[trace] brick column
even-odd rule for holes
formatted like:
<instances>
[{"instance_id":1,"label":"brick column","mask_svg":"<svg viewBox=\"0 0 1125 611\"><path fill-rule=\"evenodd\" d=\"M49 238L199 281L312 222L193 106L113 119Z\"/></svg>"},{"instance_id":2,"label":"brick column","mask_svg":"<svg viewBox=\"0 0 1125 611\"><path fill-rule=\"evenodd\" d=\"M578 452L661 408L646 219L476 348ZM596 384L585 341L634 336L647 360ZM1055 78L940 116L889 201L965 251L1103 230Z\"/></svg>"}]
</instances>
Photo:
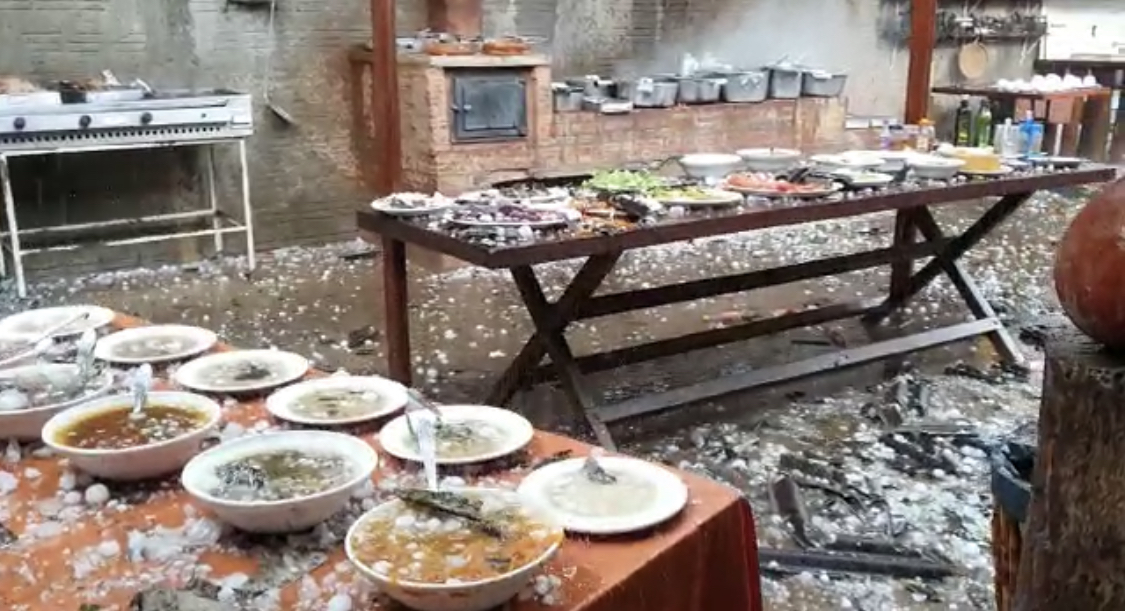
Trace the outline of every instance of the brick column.
<instances>
[{"instance_id":1,"label":"brick column","mask_svg":"<svg viewBox=\"0 0 1125 611\"><path fill-rule=\"evenodd\" d=\"M427 24L431 31L447 33L468 37L480 36L482 26L483 0L427 0L428 15Z\"/></svg>"}]
</instances>

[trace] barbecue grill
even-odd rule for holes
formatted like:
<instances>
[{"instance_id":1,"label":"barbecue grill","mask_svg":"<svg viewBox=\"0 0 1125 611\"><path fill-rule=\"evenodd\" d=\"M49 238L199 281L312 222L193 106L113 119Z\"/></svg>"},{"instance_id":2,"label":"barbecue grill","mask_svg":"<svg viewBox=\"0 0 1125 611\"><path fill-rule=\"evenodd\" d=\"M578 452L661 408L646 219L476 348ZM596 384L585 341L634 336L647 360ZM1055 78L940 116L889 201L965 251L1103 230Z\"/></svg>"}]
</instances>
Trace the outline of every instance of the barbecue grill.
<instances>
[{"instance_id":1,"label":"barbecue grill","mask_svg":"<svg viewBox=\"0 0 1125 611\"><path fill-rule=\"evenodd\" d=\"M65 243L36 248L21 248L21 237L33 236L40 238L64 232L72 234L128 226L131 232L143 227L210 218L210 229L156 233L100 241L102 246L118 246L212 235L216 251L223 251L223 236L228 233L245 233L249 268L255 267L252 214L247 171L246 140L253 132L253 112L251 95L223 90L199 92L181 91L140 92L136 95L110 96L91 96L91 101L64 104L61 97L41 93L0 96L0 177L5 205L6 227L0 234L4 249L11 253L19 295L27 295L21 258L34 253L75 249L77 244ZM120 219L93 223L19 229L8 161L11 157L169 147L198 146L206 156L203 165L209 204L207 209ZM233 143L238 146L241 177L242 209L239 222L219 208L216 191L214 145ZM0 255L0 274L7 275L6 262Z\"/></svg>"}]
</instances>

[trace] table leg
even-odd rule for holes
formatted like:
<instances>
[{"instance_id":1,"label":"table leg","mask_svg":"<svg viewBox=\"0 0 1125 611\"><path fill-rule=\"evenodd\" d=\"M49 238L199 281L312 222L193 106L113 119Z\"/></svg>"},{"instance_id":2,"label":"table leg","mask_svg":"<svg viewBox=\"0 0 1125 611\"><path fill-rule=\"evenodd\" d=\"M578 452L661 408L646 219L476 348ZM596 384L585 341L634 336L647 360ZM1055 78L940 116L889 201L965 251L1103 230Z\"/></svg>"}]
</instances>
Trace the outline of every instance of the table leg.
<instances>
[{"instance_id":1,"label":"table leg","mask_svg":"<svg viewBox=\"0 0 1125 611\"><path fill-rule=\"evenodd\" d=\"M255 239L254 235L253 214L250 196L250 188L246 147L246 139L241 139L238 144L241 173L241 193L243 208L243 218L245 226L248 270L253 271L256 267Z\"/></svg>"},{"instance_id":2,"label":"table leg","mask_svg":"<svg viewBox=\"0 0 1125 611\"><path fill-rule=\"evenodd\" d=\"M22 261L22 253L19 235L19 229L16 216L14 197L11 186L11 178L8 158L4 155L0 155L0 180L2 184L7 226L9 233L13 264L18 296L22 298L27 296L27 292Z\"/></svg>"},{"instance_id":3,"label":"table leg","mask_svg":"<svg viewBox=\"0 0 1125 611\"><path fill-rule=\"evenodd\" d=\"M578 305L593 294L612 270L622 253L613 254L589 258L578 271L554 306L559 315L559 321L562 326L561 331L575 319L573 315ZM546 352L540 333L536 331L502 374L490 392L486 404L501 406L507 404L515 393L526 385L530 375L541 362Z\"/></svg>"},{"instance_id":4,"label":"table leg","mask_svg":"<svg viewBox=\"0 0 1125 611\"><path fill-rule=\"evenodd\" d=\"M407 273L405 243L384 236L382 243L383 294L385 313L385 333L387 345L387 361L390 378L408 386L412 385L412 370L409 328Z\"/></svg>"},{"instance_id":5,"label":"table leg","mask_svg":"<svg viewBox=\"0 0 1125 611\"><path fill-rule=\"evenodd\" d=\"M208 202L211 215L211 225L214 232L213 238L214 250L216 255L222 254L224 246L223 241L221 214L218 206L217 187L216 182L214 145L208 145L204 147L205 163L205 179L208 195Z\"/></svg>"},{"instance_id":6,"label":"table leg","mask_svg":"<svg viewBox=\"0 0 1125 611\"><path fill-rule=\"evenodd\" d=\"M549 303L531 266L520 266L511 269L513 278L535 326L539 341L549 357L561 384L577 415L584 418L590 426L599 445L614 451L616 446L606 426L594 411L595 403L586 388L574 356L564 336L565 320L557 305Z\"/></svg>"}]
</instances>

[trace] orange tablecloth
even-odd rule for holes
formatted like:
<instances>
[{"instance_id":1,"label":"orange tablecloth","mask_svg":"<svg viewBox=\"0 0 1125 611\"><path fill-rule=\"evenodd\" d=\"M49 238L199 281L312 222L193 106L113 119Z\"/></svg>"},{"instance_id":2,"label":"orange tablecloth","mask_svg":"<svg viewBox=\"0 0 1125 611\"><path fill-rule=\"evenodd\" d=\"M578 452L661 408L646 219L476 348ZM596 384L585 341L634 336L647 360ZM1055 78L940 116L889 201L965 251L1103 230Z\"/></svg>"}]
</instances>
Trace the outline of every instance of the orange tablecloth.
<instances>
[{"instance_id":1,"label":"orange tablecloth","mask_svg":"<svg viewBox=\"0 0 1125 611\"><path fill-rule=\"evenodd\" d=\"M754 519L748 505L734 490L693 474L679 473L690 489L690 504L678 518L643 536L611 539L569 538L546 572L563 577L558 603L547 607L536 601L513 602L512 611L547 609L594 611L759 611L761 607ZM21 538L0 552L0 610L76 611L84 603L124 609L138 587L129 577L161 571L161 563L148 560L133 562L127 558L129 531L183 525L188 498L171 477L167 489L148 496L143 502L118 509L85 510L79 519L66 523L65 531L39 526L45 506L58 505L59 476L63 470L57 457L38 458L26 455L18 464L0 464L0 469L20 476L19 489L0 497L0 520ZM254 574L255 559L231 552L205 551L198 560L214 569L207 578L215 580L234 573ZM539 431L528 449L531 456L548 456L563 449L584 455L591 447L575 440ZM249 425L267 418L261 399L229 406L227 420ZM334 569L345 557L341 547L309 575L321 582L332 572L338 582L352 579L352 572L341 574ZM90 551L108 540L116 540L121 552L101 555L96 566L75 568ZM301 579L283 588L281 609L296 609ZM400 468L389 459L374 478ZM381 609L380 603L356 603L353 609ZM139 322L121 316L120 326L133 326ZM370 431L363 436L377 446Z\"/></svg>"}]
</instances>

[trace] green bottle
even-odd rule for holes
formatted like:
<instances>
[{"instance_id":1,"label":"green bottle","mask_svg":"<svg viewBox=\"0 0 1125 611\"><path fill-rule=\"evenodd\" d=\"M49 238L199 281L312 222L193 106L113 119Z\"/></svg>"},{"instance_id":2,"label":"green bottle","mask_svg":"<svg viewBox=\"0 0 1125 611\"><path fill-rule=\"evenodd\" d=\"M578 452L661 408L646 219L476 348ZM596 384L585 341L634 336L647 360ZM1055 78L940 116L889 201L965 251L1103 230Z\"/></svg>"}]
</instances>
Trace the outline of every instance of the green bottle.
<instances>
[{"instance_id":1,"label":"green bottle","mask_svg":"<svg viewBox=\"0 0 1125 611\"><path fill-rule=\"evenodd\" d=\"M974 132L975 146L980 147L987 147L992 146L993 122L993 116L991 110L991 106L989 100L982 100L981 104L975 119L975 127Z\"/></svg>"},{"instance_id":2,"label":"green bottle","mask_svg":"<svg viewBox=\"0 0 1125 611\"><path fill-rule=\"evenodd\" d=\"M973 123L973 114L970 108L968 96L963 96L955 114L953 142L955 146L971 146L973 141L972 137Z\"/></svg>"}]
</instances>

